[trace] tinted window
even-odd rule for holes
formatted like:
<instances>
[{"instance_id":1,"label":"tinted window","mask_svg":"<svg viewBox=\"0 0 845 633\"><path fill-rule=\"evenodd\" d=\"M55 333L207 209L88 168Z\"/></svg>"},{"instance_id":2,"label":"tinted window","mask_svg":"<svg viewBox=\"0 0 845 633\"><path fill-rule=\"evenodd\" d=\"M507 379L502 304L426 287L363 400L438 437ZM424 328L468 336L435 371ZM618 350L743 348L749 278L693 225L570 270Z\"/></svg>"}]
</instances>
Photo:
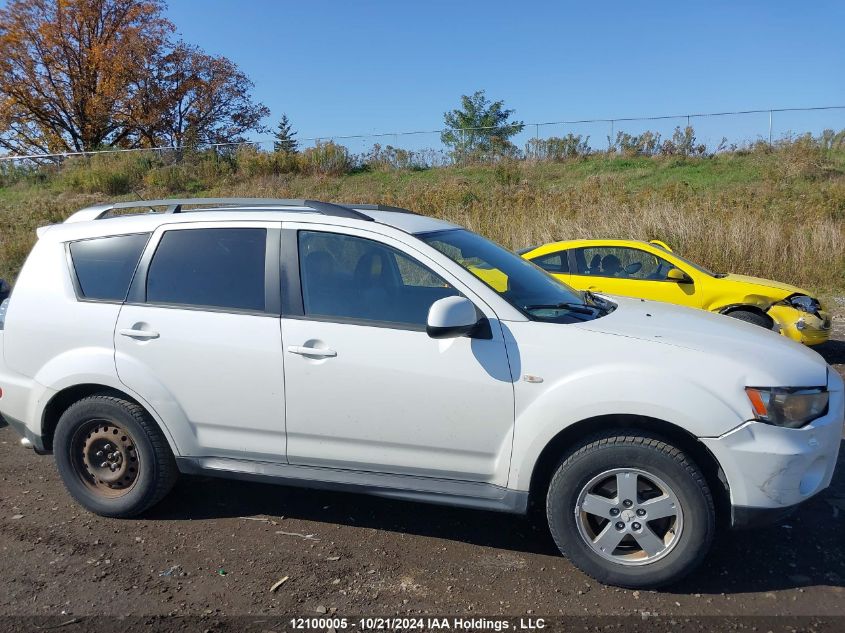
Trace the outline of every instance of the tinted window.
<instances>
[{"instance_id":1,"label":"tinted window","mask_svg":"<svg viewBox=\"0 0 845 633\"><path fill-rule=\"evenodd\" d=\"M265 266L266 230L256 228L228 228L224 229L202 229L172 230L164 233L149 267L147 282L147 301L153 303L201 306L257 311L263 311L265 306Z\"/></svg>"},{"instance_id":2,"label":"tinted window","mask_svg":"<svg viewBox=\"0 0 845 633\"><path fill-rule=\"evenodd\" d=\"M674 266L665 260L653 254L639 249L623 247L588 247L575 250L575 258L579 275L583 275L644 280L664 281L668 272Z\"/></svg>"},{"instance_id":3,"label":"tinted window","mask_svg":"<svg viewBox=\"0 0 845 633\"><path fill-rule=\"evenodd\" d=\"M82 296L89 299L124 301L133 275L143 250L149 238L149 234L137 234L133 235L114 236L77 241L70 244L71 256Z\"/></svg>"},{"instance_id":4,"label":"tinted window","mask_svg":"<svg viewBox=\"0 0 845 633\"><path fill-rule=\"evenodd\" d=\"M567 253L566 251L563 251L541 256L531 260L536 264L548 272L560 274L569 272Z\"/></svg>"},{"instance_id":5,"label":"tinted window","mask_svg":"<svg viewBox=\"0 0 845 633\"><path fill-rule=\"evenodd\" d=\"M439 276L409 257L386 245L366 239L339 234L301 231L299 235L299 258L305 315L321 317L382 322L425 327L430 305L439 298L460 294Z\"/></svg>"}]
</instances>

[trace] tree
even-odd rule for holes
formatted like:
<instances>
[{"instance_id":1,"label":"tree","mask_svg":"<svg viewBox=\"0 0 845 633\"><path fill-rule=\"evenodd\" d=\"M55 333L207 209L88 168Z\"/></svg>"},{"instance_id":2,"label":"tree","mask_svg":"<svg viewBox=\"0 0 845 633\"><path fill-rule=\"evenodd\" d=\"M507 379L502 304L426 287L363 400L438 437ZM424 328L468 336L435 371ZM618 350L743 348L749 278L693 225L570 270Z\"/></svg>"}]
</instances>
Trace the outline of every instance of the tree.
<instances>
[{"instance_id":1,"label":"tree","mask_svg":"<svg viewBox=\"0 0 845 633\"><path fill-rule=\"evenodd\" d=\"M159 0L11 0L0 12L0 145L14 152L80 151L124 140L131 132L126 126L126 115L134 95L126 88L141 78L149 61L165 43L174 26L161 15L163 6Z\"/></svg>"},{"instance_id":2,"label":"tree","mask_svg":"<svg viewBox=\"0 0 845 633\"><path fill-rule=\"evenodd\" d=\"M131 111L130 122L139 145L166 145L174 147L189 145L242 142L245 133L251 130L267 131L260 121L270 113L265 106L252 100L250 92L254 84L229 58L211 56L196 47L180 42L157 59L148 73L136 87L139 96Z\"/></svg>"},{"instance_id":3,"label":"tree","mask_svg":"<svg viewBox=\"0 0 845 633\"><path fill-rule=\"evenodd\" d=\"M509 139L524 129L524 122L509 120L516 110L504 108L504 101L489 102L483 90L470 95L462 95L461 100L461 108L444 113L444 120L447 127L441 134L441 142L451 147L455 156L459 158L506 156L513 155L518 151L516 147Z\"/></svg>"},{"instance_id":4,"label":"tree","mask_svg":"<svg viewBox=\"0 0 845 633\"><path fill-rule=\"evenodd\" d=\"M297 153L298 149L298 142L295 138L296 132L292 131L292 126L288 119L287 115L283 114L277 127L277 129L274 133L274 151L278 152L293 153Z\"/></svg>"},{"instance_id":5,"label":"tree","mask_svg":"<svg viewBox=\"0 0 845 633\"><path fill-rule=\"evenodd\" d=\"M92 150L104 145L130 147L237 142L250 130L265 131L260 120L270 112L250 97L253 84L233 62L224 57L215 57L183 42L173 43L170 38L176 27L162 15L164 6L161 0L11 0L0 11L0 146L17 153L38 153Z\"/></svg>"}]
</instances>

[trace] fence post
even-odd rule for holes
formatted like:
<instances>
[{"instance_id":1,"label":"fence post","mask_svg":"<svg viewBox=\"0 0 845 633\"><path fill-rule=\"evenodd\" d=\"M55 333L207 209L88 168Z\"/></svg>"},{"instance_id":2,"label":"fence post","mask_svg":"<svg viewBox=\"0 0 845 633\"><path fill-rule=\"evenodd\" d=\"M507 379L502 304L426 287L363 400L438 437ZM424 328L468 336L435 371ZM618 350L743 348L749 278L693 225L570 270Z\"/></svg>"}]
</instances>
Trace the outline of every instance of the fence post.
<instances>
[{"instance_id":1,"label":"fence post","mask_svg":"<svg viewBox=\"0 0 845 633\"><path fill-rule=\"evenodd\" d=\"M770 146L772 143L772 110L769 110L769 114L768 135L768 142Z\"/></svg>"}]
</instances>

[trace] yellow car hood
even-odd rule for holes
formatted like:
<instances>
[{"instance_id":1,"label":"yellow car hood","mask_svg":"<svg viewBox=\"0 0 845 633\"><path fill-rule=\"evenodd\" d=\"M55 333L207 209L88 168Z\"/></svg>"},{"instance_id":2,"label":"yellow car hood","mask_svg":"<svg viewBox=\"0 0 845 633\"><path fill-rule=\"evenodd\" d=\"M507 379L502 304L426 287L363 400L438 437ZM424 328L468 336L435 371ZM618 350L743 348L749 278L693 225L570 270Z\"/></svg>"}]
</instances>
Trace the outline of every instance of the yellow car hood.
<instances>
[{"instance_id":1,"label":"yellow car hood","mask_svg":"<svg viewBox=\"0 0 845 633\"><path fill-rule=\"evenodd\" d=\"M753 293L770 297L774 301L778 301L794 294L803 294L810 295L807 291L792 285L779 282L767 279L750 276L735 274L728 274L724 277L719 277L720 280L756 286L753 290Z\"/></svg>"}]
</instances>

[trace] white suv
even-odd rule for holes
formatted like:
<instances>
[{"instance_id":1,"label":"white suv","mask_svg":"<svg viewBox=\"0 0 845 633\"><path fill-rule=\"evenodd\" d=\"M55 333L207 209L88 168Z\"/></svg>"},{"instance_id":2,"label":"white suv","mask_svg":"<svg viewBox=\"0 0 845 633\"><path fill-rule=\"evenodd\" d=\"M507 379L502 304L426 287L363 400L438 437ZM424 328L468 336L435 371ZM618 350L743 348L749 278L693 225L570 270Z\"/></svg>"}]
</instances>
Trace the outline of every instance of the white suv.
<instances>
[{"instance_id":1,"label":"white suv","mask_svg":"<svg viewBox=\"0 0 845 633\"><path fill-rule=\"evenodd\" d=\"M62 224L38 229L39 238L0 314L0 414L39 452L53 452L62 479L73 498L92 512L117 518L139 514L166 496L179 472L272 480L291 485L345 489L403 499L523 513L533 504L543 509L559 550L599 581L637 588L671 583L704 558L718 522L738 526L778 517L830 484L843 430L843 382L818 354L777 334L723 316L647 301L593 296L570 289L532 264L476 234L451 224L390 207L263 199L198 199L107 204L79 211ZM120 214L138 208L166 207L163 213Z\"/></svg>"}]
</instances>

